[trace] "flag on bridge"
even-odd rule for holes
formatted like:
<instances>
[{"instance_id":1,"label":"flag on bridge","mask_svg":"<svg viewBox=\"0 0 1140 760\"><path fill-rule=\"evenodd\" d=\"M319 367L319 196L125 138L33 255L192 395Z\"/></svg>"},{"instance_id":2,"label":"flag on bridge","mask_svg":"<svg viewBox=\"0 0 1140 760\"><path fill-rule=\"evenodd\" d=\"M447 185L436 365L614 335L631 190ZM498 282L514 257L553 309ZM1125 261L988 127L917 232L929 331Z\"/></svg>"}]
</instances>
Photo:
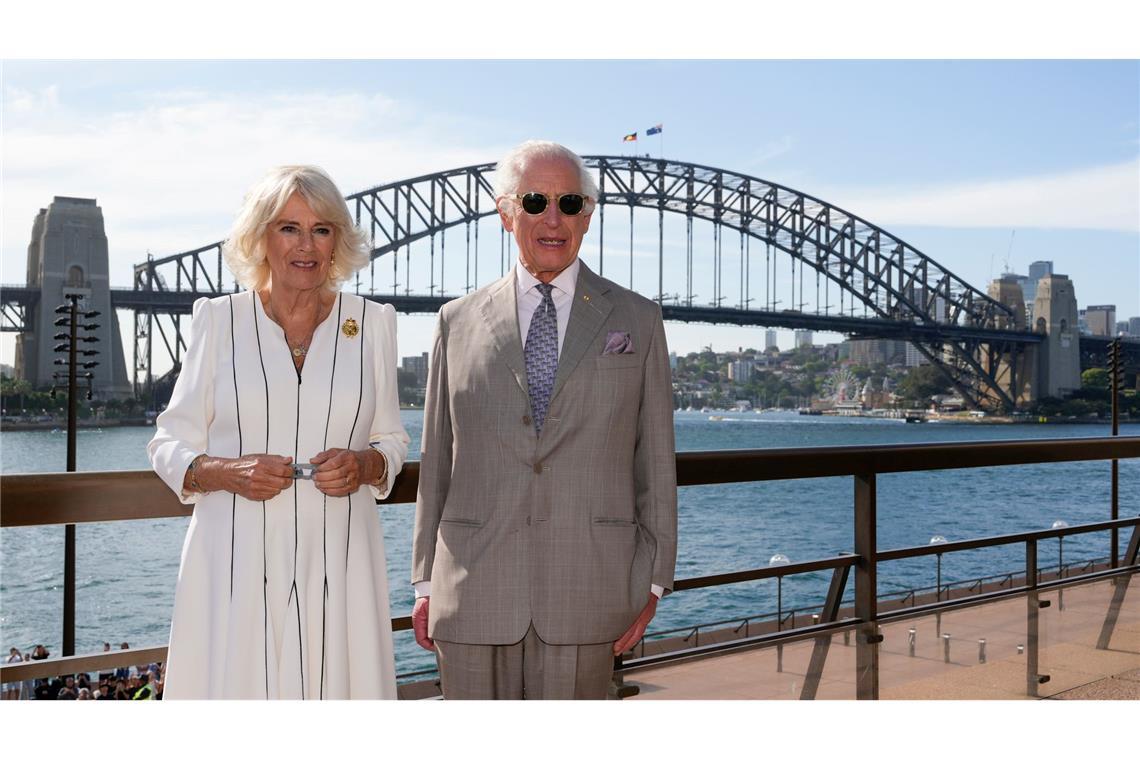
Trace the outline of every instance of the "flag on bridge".
<instances>
[{"instance_id":1,"label":"flag on bridge","mask_svg":"<svg viewBox=\"0 0 1140 760\"><path fill-rule=\"evenodd\" d=\"M631 142L637 140L637 132L633 132L635 133L628 134L623 137L623 142Z\"/></svg>"},{"instance_id":2,"label":"flag on bridge","mask_svg":"<svg viewBox=\"0 0 1140 760\"><path fill-rule=\"evenodd\" d=\"M646 130L646 135L650 136L661 133L663 130L663 124L658 124Z\"/></svg>"}]
</instances>

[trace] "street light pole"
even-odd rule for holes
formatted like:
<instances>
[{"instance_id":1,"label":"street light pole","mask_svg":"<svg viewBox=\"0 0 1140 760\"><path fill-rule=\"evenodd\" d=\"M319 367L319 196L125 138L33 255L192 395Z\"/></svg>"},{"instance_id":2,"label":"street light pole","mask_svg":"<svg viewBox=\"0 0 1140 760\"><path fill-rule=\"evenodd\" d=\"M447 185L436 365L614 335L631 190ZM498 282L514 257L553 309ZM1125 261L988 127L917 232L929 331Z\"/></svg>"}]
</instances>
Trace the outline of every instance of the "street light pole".
<instances>
[{"instance_id":1,"label":"street light pole","mask_svg":"<svg viewBox=\"0 0 1140 760\"><path fill-rule=\"evenodd\" d=\"M93 311L80 314L79 307L80 293L70 292L63 296L70 301L70 305L62 304L54 310L62 316L54 321L60 327L65 319L69 324L67 347L57 345L56 352L66 352L68 397L66 471L75 472L77 468L77 408L78 394L77 385L79 368L77 359L80 327L79 318L98 316L99 312ZM62 656L71 656L75 655L75 636L76 535L75 524L65 524L64 563L64 580ZM83 367L86 371L97 365L97 362L84 362ZM94 325L85 324L81 327L86 330L93 329ZM93 373L86 372L85 377L90 381ZM96 353L84 350L84 356ZM55 364L62 364L65 360L56 360ZM96 339L88 337L81 340L90 341Z\"/></svg>"}]
</instances>

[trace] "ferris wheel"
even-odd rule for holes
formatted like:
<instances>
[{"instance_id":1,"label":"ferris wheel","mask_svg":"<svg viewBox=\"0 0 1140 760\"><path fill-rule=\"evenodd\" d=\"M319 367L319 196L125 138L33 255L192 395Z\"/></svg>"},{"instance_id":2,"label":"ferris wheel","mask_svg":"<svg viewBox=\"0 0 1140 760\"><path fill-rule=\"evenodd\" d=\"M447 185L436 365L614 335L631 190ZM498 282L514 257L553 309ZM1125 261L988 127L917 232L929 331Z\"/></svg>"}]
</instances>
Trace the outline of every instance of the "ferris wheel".
<instances>
[{"instance_id":1,"label":"ferris wheel","mask_svg":"<svg viewBox=\"0 0 1140 760\"><path fill-rule=\"evenodd\" d=\"M824 381L823 389L823 396L834 403L843 403L857 400L860 392L859 381L851 371L845 367L834 370Z\"/></svg>"}]
</instances>

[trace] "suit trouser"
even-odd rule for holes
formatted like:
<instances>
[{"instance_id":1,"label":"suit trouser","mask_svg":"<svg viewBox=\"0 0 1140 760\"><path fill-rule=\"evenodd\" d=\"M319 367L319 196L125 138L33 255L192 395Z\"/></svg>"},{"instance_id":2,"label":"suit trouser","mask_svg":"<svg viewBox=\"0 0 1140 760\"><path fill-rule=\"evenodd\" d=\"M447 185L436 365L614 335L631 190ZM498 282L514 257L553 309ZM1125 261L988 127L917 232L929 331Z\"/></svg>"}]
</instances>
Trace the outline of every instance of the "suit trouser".
<instances>
[{"instance_id":1,"label":"suit trouser","mask_svg":"<svg viewBox=\"0 0 1140 760\"><path fill-rule=\"evenodd\" d=\"M531 625L522 641L508 645L477 645L435 640L444 699L605 699L613 672L612 642L583 645L554 645L544 642Z\"/></svg>"}]
</instances>

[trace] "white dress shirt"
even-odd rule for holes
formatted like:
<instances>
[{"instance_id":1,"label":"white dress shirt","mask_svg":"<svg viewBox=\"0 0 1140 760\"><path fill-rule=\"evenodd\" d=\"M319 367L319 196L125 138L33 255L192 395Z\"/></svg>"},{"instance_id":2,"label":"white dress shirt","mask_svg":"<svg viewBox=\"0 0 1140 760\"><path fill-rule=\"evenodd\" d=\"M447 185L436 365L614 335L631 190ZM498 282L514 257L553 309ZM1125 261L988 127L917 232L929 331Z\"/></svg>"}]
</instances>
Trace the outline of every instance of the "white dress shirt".
<instances>
[{"instance_id":1,"label":"white dress shirt","mask_svg":"<svg viewBox=\"0 0 1140 760\"><path fill-rule=\"evenodd\" d=\"M580 263L577 256L573 262L555 277L550 283L553 287L551 295L556 310L559 357L561 355L576 287ZM517 292L517 306L520 335L524 350L532 318L542 301L542 296L537 286L541 282L519 262L514 267ZM430 581L421 581L414 584L416 598L431 596ZM652 583L651 592L659 598L664 594L664 588Z\"/></svg>"},{"instance_id":2,"label":"white dress shirt","mask_svg":"<svg viewBox=\"0 0 1140 760\"><path fill-rule=\"evenodd\" d=\"M575 291L580 264L580 260L576 259L550 282L553 287L551 295L556 310L558 339L558 352L560 357L564 341ZM542 296L537 286L541 282L524 268L520 262L515 268L516 279L518 319L521 338L524 350L532 318L542 301Z\"/></svg>"}]
</instances>

